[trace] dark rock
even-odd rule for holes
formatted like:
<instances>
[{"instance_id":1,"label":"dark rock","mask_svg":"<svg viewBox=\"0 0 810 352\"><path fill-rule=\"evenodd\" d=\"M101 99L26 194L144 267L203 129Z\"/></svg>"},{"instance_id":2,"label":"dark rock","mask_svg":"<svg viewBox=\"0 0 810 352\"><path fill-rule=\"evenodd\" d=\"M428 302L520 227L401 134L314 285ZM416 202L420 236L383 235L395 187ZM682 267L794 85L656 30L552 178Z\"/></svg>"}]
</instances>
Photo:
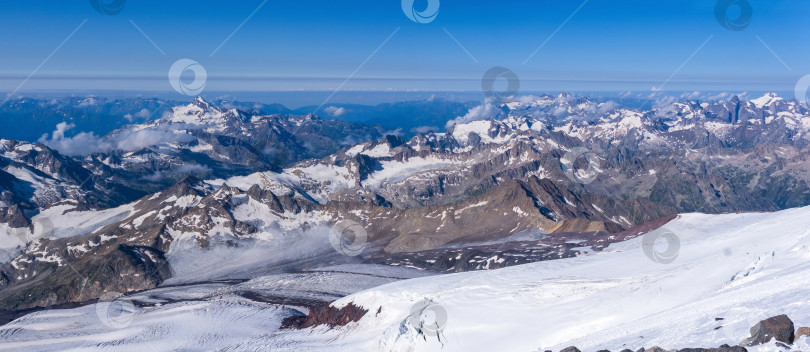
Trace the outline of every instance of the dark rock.
<instances>
[{"instance_id":1,"label":"dark rock","mask_svg":"<svg viewBox=\"0 0 810 352\"><path fill-rule=\"evenodd\" d=\"M688 348L679 350L678 352L747 352L746 348L739 346L730 346L725 344L717 348L711 348L707 349L703 348Z\"/></svg>"},{"instance_id":2,"label":"dark rock","mask_svg":"<svg viewBox=\"0 0 810 352\"><path fill-rule=\"evenodd\" d=\"M644 352L668 352L668 351L664 349L657 346L655 346L644 350Z\"/></svg>"},{"instance_id":3,"label":"dark rock","mask_svg":"<svg viewBox=\"0 0 810 352\"><path fill-rule=\"evenodd\" d=\"M792 321L785 315L779 315L759 322L755 326L750 329L751 337L743 341L740 345L749 346L753 346L763 344L768 342L772 339L788 344L792 343L794 339L794 326Z\"/></svg>"},{"instance_id":4,"label":"dark rock","mask_svg":"<svg viewBox=\"0 0 810 352\"><path fill-rule=\"evenodd\" d=\"M729 346L728 344L724 344L717 348L718 352L747 352L747 349L741 346Z\"/></svg>"},{"instance_id":5,"label":"dark rock","mask_svg":"<svg viewBox=\"0 0 810 352\"><path fill-rule=\"evenodd\" d=\"M582 352L579 349L574 346L570 346L560 351L561 352Z\"/></svg>"},{"instance_id":6,"label":"dark rock","mask_svg":"<svg viewBox=\"0 0 810 352\"><path fill-rule=\"evenodd\" d=\"M311 309L307 316L299 315L285 318L282 323L282 328L287 329L302 329L322 325L326 325L330 327L340 326L344 326L352 322L358 321L369 311L350 303L342 308L333 307L330 303L319 308Z\"/></svg>"}]
</instances>

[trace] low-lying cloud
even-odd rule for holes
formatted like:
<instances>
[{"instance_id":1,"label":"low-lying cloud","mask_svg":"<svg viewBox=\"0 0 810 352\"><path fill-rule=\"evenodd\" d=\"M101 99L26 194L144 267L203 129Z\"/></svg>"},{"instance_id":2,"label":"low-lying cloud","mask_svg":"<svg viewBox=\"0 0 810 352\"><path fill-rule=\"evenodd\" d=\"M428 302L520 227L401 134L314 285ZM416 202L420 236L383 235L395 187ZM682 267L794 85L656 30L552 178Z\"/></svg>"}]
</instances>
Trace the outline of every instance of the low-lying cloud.
<instances>
[{"instance_id":1,"label":"low-lying cloud","mask_svg":"<svg viewBox=\"0 0 810 352\"><path fill-rule=\"evenodd\" d=\"M446 127L447 129L457 124L463 124L479 120L493 119L501 115L504 112L489 99L482 104L471 108L464 116L458 117L447 122Z\"/></svg>"},{"instance_id":2,"label":"low-lying cloud","mask_svg":"<svg viewBox=\"0 0 810 352\"><path fill-rule=\"evenodd\" d=\"M137 130L129 129L121 130L106 136L97 136L92 132L81 132L71 137L66 137L66 132L75 128L75 124L63 122L57 125L55 130L49 135L45 134L39 138L38 142L65 155L72 156L84 156L96 153L109 152L113 150L132 151L167 143L180 143L192 141L196 138L185 131L170 125Z\"/></svg>"},{"instance_id":3,"label":"low-lying cloud","mask_svg":"<svg viewBox=\"0 0 810 352\"><path fill-rule=\"evenodd\" d=\"M349 111L348 110L342 107L332 106L326 107L323 111L330 115L334 117L338 117L343 115L347 113Z\"/></svg>"}]
</instances>

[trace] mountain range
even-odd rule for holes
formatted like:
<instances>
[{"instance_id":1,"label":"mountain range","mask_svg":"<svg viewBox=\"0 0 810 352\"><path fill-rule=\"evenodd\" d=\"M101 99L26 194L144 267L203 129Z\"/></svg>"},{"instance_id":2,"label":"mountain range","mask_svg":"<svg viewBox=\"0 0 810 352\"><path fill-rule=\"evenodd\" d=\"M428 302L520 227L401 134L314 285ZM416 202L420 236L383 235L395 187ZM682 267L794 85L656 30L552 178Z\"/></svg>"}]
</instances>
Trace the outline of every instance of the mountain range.
<instances>
[{"instance_id":1,"label":"mountain range","mask_svg":"<svg viewBox=\"0 0 810 352\"><path fill-rule=\"evenodd\" d=\"M662 226L680 213L768 212L810 205L807 153L810 111L800 103L770 94L751 100L660 102L645 110L565 94L521 97L505 104L487 101L446 122L443 131L422 131L407 139L383 127L305 115L273 114L218 106L199 99L187 105L172 106L158 119L119 127L102 136L89 133L68 136L58 130L36 143L0 140L0 244L0 308L11 316L23 310L95 301L108 292L134 292L172 285L254 279L265 275L300 272L330 265L375 264L439 273L492 269L539 261L589 255Z\"/></svg>"}]
</instances>

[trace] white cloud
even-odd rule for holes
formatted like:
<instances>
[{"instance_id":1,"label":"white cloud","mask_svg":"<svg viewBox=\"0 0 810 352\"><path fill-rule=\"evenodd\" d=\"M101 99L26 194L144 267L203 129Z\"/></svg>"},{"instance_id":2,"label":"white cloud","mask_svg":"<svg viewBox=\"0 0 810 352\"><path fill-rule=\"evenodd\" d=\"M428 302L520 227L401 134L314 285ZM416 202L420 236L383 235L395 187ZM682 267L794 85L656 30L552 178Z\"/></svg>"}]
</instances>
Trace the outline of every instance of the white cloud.
<instances>
[{"instance_id":1,"label":"white cloud","mask_svg":"<svg viewBox=\"0 0 810 352\"><path fill-rule=\"evenodd\" d=\"M435 126L421 126L411 129L412 132L417 133L421 133L425 134L433 132L438 130L439 128Z\"/></svg>"},{"instance_id":2,"label":"white cloud","mask_svg":"<svg viewBox=\"0 0 810 352\"><path fill-rule=\"evenodd\" d=\"M134 116L138 118L143 118L145 119L150 117L151 115L151 111L145 108L135 114Z\"/></svg>"},{"instance_id":3,"label":"white cloud","mask_svg":"<svg viewBox=\"0 0 810 352\"><path fill-rule=\"evenodd\" d=\"M381 134L384 136L393 135L397 136L401 136L403 135L402 128L398 128L396 129L387 131Z\"/></svg>"},{"instance_id":4,"label":"white cloud","mask_svg":"<svg viewBox=\"0 0 810 352\"><path fill-rule=\"evenodd\" d=\"M654 108L656 116L663 117L669 116L677 112L676 108L674 104L676 102L676 98L672 96L663 96L663 97L656 99L654 103Z\"/></svg>"},{"instance_id":5,"label":"white cloud","mask_svg":"<svg viewBox=\"0 0 810 352\"><path fill-rule=\"evenodd\" d=\"M181 166L175 170L176 173L181 174L204 173L210 173L211 169L207 166L198 164L187 164Z\"/></svg>"},{"instance_id":6,"label":"white cloud","mask_svg":"<svg viewBox=\"0 0 810 352\"><path fill-rule=\"evenodd\" d=\"M482 104L472 108L463 116L447 122L446 128L450 128L454 125L467 123L478 120L492 119L497 117L504 112L497 106L493 104L491 100L487 100Z\"/></svg>"},{"instance_id":7,"label":"white cloud","mask_svg":"<svg viewBox=\"0 0 810 352\"><path fill-rule=\"evenodd\" d=\"M99 152L104 152L112 149L112 145L104 141L93 133L82 132L70 138L65 138L65 132L74 128L76 125L64 122L58 123L49 140L47 133L39 138L38 142L65 155L72 156L81 156Z\"/></svg>"},{"instance_id":8,"label":"white cloud","mask_svg":"<svg viewBox=\"0 0 810 352\"><path fill-rule=\"evenodd\" d=\"M128 120L129 122L133 122L136 118L141 119L148 119L151 115L152 114L150 110L144 108L133 115L134 114L128 114L124 115L124 118Z\"/></svg>"},{"instance_id":9,"label":"white cloud","mask_svg":"<svg viewBox=\"0 0 810 352\"><path fill-rule=\"evenodd\" d=\"M730 94L726 92L722 92L715 95L712 95L707 98L710 100L721 100L725 98Z\"/></svg>"},{"instance_id":10,"label":"white cloud","mask_svg":"<svg viewBox=\"0 0 810 352\"><path fill-rule=\"evenodd\" d=\"M183 131L169 131L148 129L134 131L126 130L114 137L113 141L116 149L128 151L136 150L153 146L165 143L178 142L190 142L196 138Z\"/></svg>"},{"instance_id":11,"label":"white cloud","mask_svg":"<svg viewBox=\"0 0 810 352\"><path fill-rule=\"evenodd\" d=\"M338 117L347 113L350 111L342 107L330 106L324 109L324 111L330 115L334 117Z\"/></svg>"},{"instance_id":12,"label":"white cloud","mask_svg":"<svg viewBox=\"0 0 810 352\"><path fill-rule=\"evenodd\" d=\"M161 171L156 171L155 173L151 175L143 176L141 179L152 182L155 182L160 181L164 177Z\"/></svg>"},{"instance_id":13,"label":"white cloud","mask_svg":"<svg viewBox=\"0 0 810 352\"><path fill-rule=\"evenodd\" d=\"M108 152L115 149L129 151L145 148L160 144L176 142L190 142L196 138L185 131L173 129L169 126L158 129L150 129L134 130L124 129L115 134L102 137L96 135L92 132L81 132L71 137L65 137L66 132L74 128L74 124L63 122L58 124L50 137L46 134L39 138L38 142L65 155L72 156L83 156L101 152Z\"/></svg>"},{"instance_id":14,"label":"white cloud","mask_svg":"<svg viewBox=\"0 0 810 352\"><path fill-rule=\"evenodd\" d=\"M91 96L81 101L77 106L78 107L85 107L94 106L98 104L98 102L95 98Z\"/></svg>"}]
</instances>

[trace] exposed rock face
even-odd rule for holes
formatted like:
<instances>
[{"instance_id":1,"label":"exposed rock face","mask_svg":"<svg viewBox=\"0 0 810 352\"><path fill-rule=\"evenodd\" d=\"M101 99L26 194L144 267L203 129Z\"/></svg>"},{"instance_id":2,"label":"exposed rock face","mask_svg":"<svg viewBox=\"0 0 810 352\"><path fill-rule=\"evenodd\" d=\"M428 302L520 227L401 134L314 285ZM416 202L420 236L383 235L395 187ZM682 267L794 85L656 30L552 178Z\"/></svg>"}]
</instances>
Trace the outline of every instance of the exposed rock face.
<instances>
[{"instance_id":1,"label":"exposed rock face","mask_svg":"<svg viewBox=\"0 0 810 352\"><path fill-rule=\"evenodd\" d=\"M794 340L794 327L793 322L789 319L787 315L779 315L761 321L751 328L751 337L742 342L741 345L748 346L753 346L766 343L773 339L786 344L792 344Z\"/></svg>"},{"instance_id":2,"label":"exposed rock face","mask_svg":"<svg viewBox=\"0 0 810 352\"><path fill-rule=\"evenodd\" d=\"M648 348L643 351L645 352L668 352L668 351L664 349L657 346L653 346L653 347Z\"/></svg>"},{"instance_id":3,"label":"exposed rock face","mask_svg":"<svg viewBox=\"0 0 810 352\"><path fill-rule=\"evenodd\" d=\"M570 346L570 347L565 348L559 352L581 352L578 348L574 346Z\"/></svg>"},{"instance_id":4,"label":"exposed rock face","mask_svg":"<svg viewBox=\"0 0 810 352\"><path fill-rule=\"evenodd\" d=\"M730 346L725 344L717 348L688 348L679 350L676 352L747 352L747 349L741 346Z\"/></svg>"},{"instance_id":5,"label":"exposed rock face","mask_svg":"<svg viewBox=\"0 0 810 352\"><path fill-rule=\"evenodd\" d=\"M282 324L282 328L297 329L302 329L322 325L326 325L330 327L344 326L350 323L359 321L368 311L349 302L345 307L339 308L335 308L330 303L319 308L310 309L309 314L305 316L302 315L285 318Z\"/></svg>"},{"instance_id":6,"label":"exposed rock face","mask_svg":"<svg viewBox=\"0 0 810 352\"><path fill-rule=\"evenodd\" d=\"M810 337L810 327L800 327L797 331L794 338L794 343L800 339L801 337L806 336Z\"/></svg>"},{"instance_id":7,"label":"exposed rock face","mask_svg":"<svg viewBox=\"0 0 810 352\"><path fill-rule=\"evenodd\" d=\"M101 170L95 174L78 160L63 155L41 144L4 140L0 139L0 209L16 206L30 212L40 208L47 208L66 200L72 202L78 210L106 208L136 199L147 192L130 187L120 180L111 179ZM14 221L17 225L21 220L0 218L0 223L9 223L5 220Z\"/></svg>"},{"instance_id":8,"label":"exposed rock face","mask_svg":"<svg viewBox=\"0 0 810 352\"><path fill-rule=\"evenodd\" d=\"M385 253L415 252L435 249L450 243L490 240L532 229L545 229L549 233L598 232L616 233L628 228L632 223L618 224L610 220L624 218L645 222L673 213L672 209L642 200L614 200L602 195L580 194L562 188L550 180L531 177L524 181L511 181L497 187L486 193L457 204L406 209L378 208L370 210L370 216L375 219L367 230L373 238L387 239L387 244L383 249Z\"/></svg>"},{"instance_id":9,"label":"exposed rock face","mask_svg":"<svg viewBox=\"0 0 810 352\"><path fill-rule=\"evenodd\" d=\"M619 233L610 233L605 231L587 232L553 233L534 240L524 239L517 239L510 241L503 239L498 243L490 244L477 244L473 241L463 242L434 249L415 252L387 253L371 253L362 257L373 263L420 268L433 271L446 272L457 272L494 269L539 261L575 257L586 253L591 250L596 251L602 250L614 242L631 239L661 227L676 217L673 215L653 220Z\"/></svg>"},{"instance_id":10,"label":"exposed rock face","mask_svg":"<svg viewBox=\"0 0 810 352\"><path fill-rule=\"evenodd\" d=\"M109 291L126 292L154 288L173 274L165 256L172 238L164 220L178 219L195 210L182 207L165 207L165 203L189 197L199 196L199 192L190 186L196 181L189 179L155 196L143 199L133 206L133 215L123 220L104 226L89 234L74 237L41 239L32 246L29 251L0 266L0 275L9 279L0 286L0 309L13 310L47 306L69 302L81 302L95 299ZM211 206L210 211L216 212L217 208Z\"/></svg>"}]
</instances>

